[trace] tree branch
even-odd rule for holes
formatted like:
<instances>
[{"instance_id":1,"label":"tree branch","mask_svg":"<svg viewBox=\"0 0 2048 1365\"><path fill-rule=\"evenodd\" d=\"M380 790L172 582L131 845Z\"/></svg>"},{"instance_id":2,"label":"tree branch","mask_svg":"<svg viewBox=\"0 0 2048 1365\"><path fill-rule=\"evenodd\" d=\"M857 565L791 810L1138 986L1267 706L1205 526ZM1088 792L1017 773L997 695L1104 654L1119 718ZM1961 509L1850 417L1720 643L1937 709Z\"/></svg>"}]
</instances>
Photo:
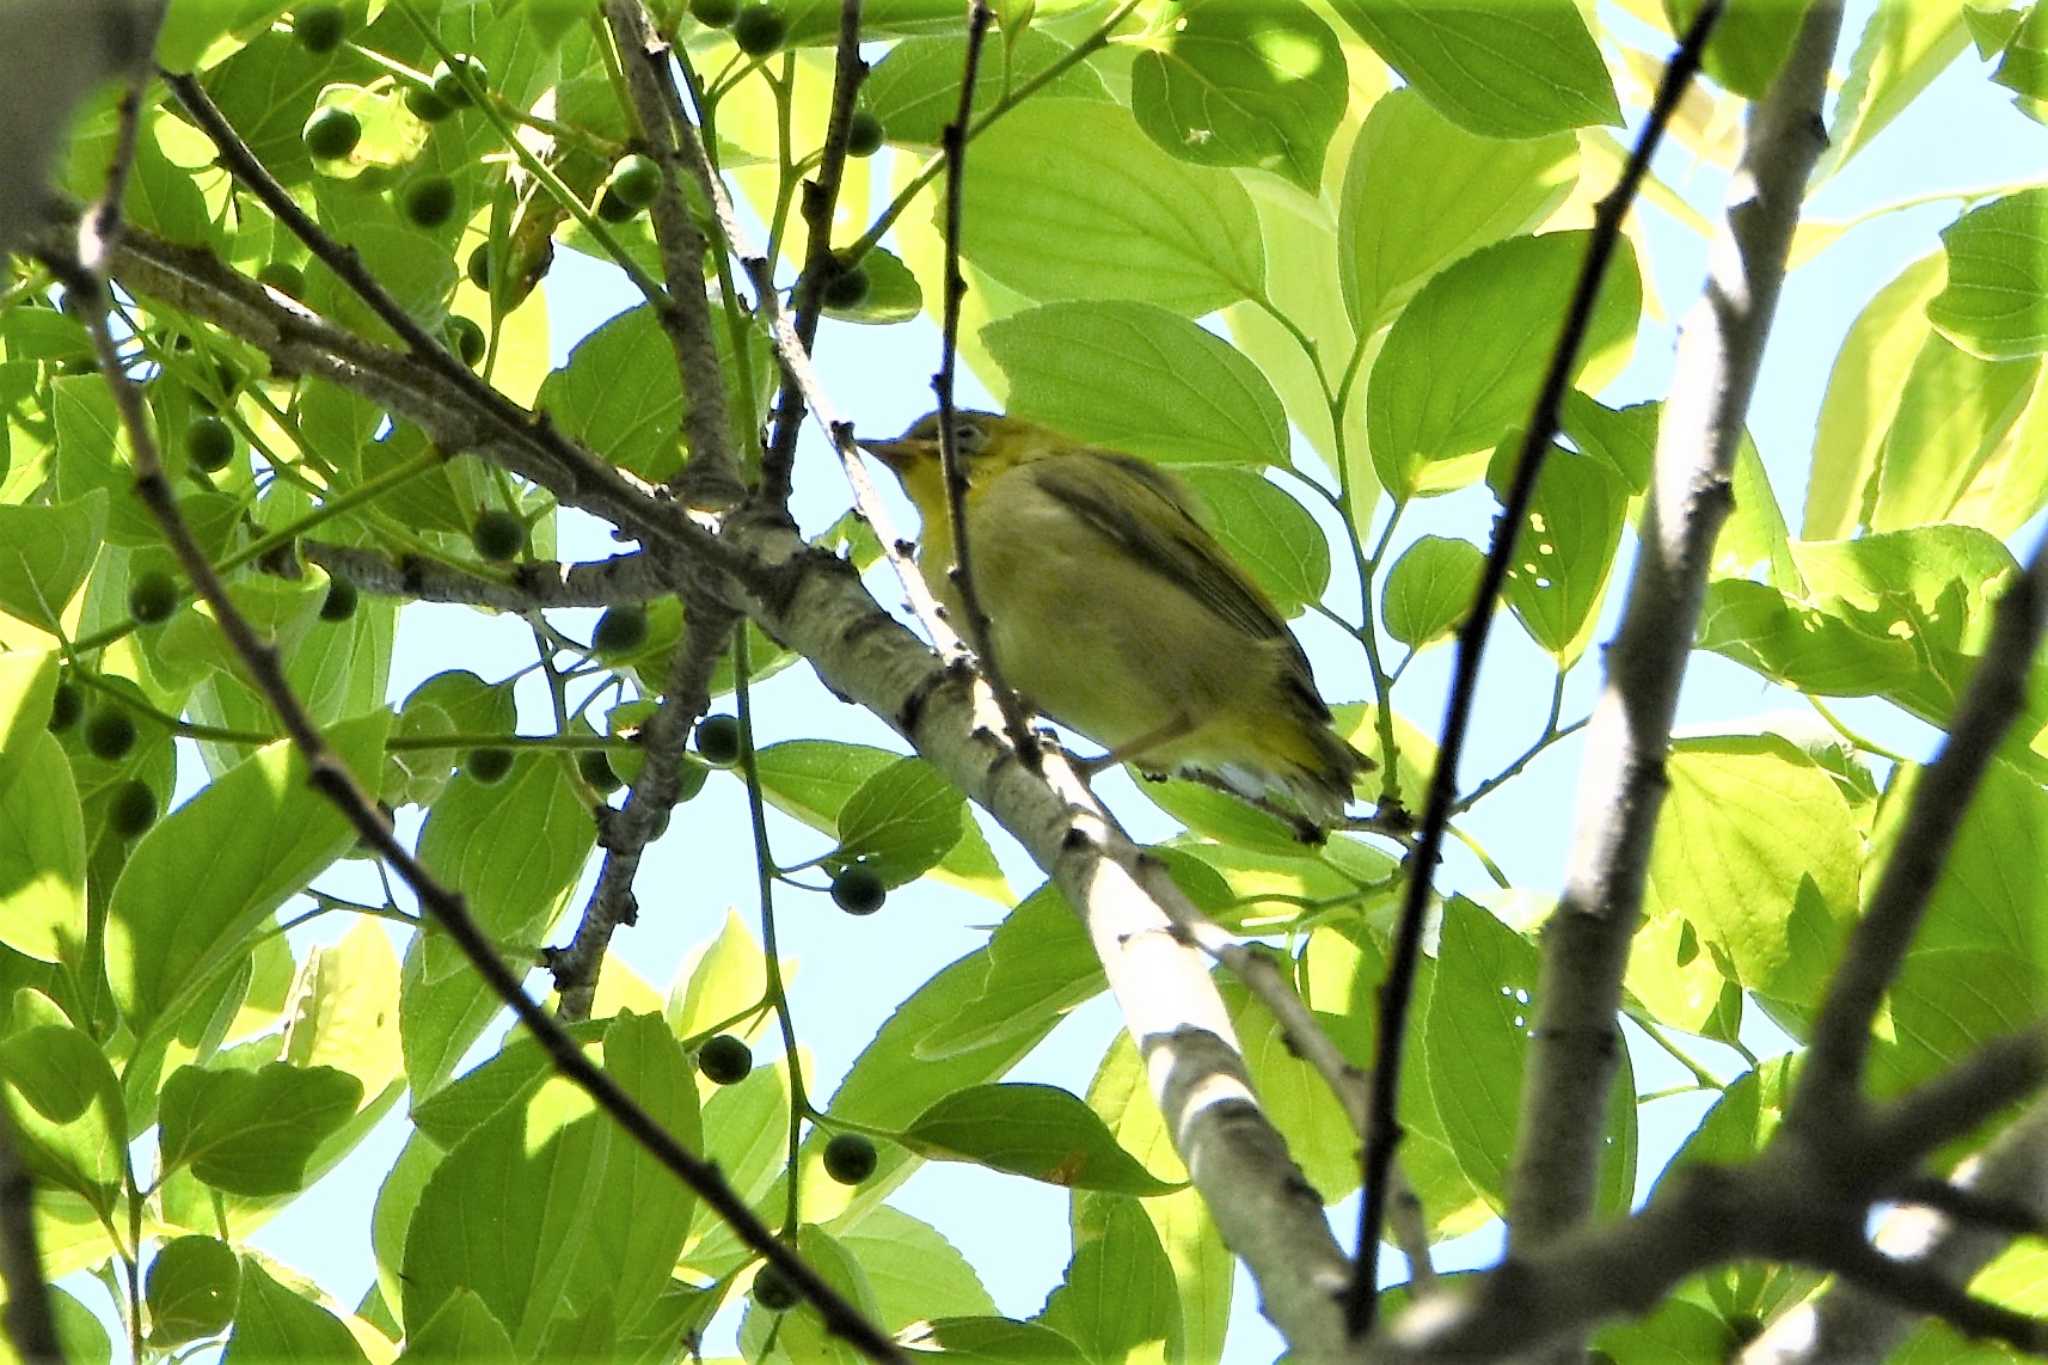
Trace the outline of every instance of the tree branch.
<instances>
[{"instance_id":1,"label":"tree branch","mask_svg":"<svg viewBox=\"0 0 2048 1365\"><path fill-rule=\"evenodd\" d=\"M682 418L690 456L669 486L688 501L718 507L735 505L746 492L735 456L723 371L717 356L703 270L706 244L680 192L680 175L686 168L656 72L669 61L669 48L657 38L640 0L606 0L604 11L619 55L633 115L641 136L662 168L661 184L649 209L671 306L657 313L674 349L687 408Z\"/></svg>"},{"instance_id":2,"label":"tree branch","mask_svg":"<svg viewBox=\"0 0 2048 1365\"><path fill-rule=\"evenodd\" d=\"M1621 626L1608 654L1608 680L1588 731L1573 860L1560 904L1543 929L1543 960L1511 1187L1510 1244L1517 1252L1543 1249L1586 1216L1591 1204L1606 1097L1621 1043L1615 1021L1658 811L1665 789L1664 765L1679 683L1692 643L1714 539L1729 510L1732 464L1782 278L1803 188L1825 140L1818 113L1841 20L1841 0L1814 0L1784 67L1754 113L1721 236L1711 250L1707 294L1686 321L1676 363L1678 382L1661 420L1654 487L1639 536L1640 548Z\"/></svg>"},{"instance_id":3,"label":"tree branch","mask_svg":"<svg viewBox=\"0 0 2048 1365\"><path fill-rule=\"evenodd\" d=\"M831 247L833 223L845 165L851 121L858 92L869 68L859 54L862 0L841 0L833 90L817 174L802 185L801 211L806 230L805 260L792 293L793 336L807 356L814 345L827 281L840 267ZM776 403L772 433L763 461L760 496L769 506L784 507L789 497L796 444L808 398L792 373L786 375Z\"/></svg>"},{"instance_id":4,"label":"tree branch","mask_svg":"<svg viewBox=\"0 0 2048 1365\"><path fill-rule=\"evenodd\" d=\"M635 923L639 906L632 887L646 847L664 827L680 793L684 752L692 728L708 707L710 678L731 641L736 614L719 603L695 599L686 615L684 635L675 652L661 702L642 730L643 764L620 810L600 809L599 843L607 852L595 886L569 947L544 953L560 997L558 1013L566 1021L588 1018L608 944L616 927Z\"/></svg>"},{"instance_id":5,"label":"tree branch","mask_svg":"<svg viewBox=\"0 0 2048 1365\"><path fill-rule=\"evenodd\" d=\"M374 595L488 607L511 613L543 608L606 607L647 601L673 592L652 557L640 551L584 563L524 562L510 568L510 583L409 554L394 557L380 551L322 541L302 541L297 549L300 557Z\"/></svg>"},{"instance_id":6,"label":"tree branch","mask_svg":"<svg viewBox=\"0 0 2048 1365\"><path fill-rule=\"evenodd\" d=\"M1721 12L1721 0L1706 0L1669 63L1635 147L1614 190L1599 205L1583 265L1527 426L1471 609L1460 626L1452 684L1416 847L1407 860L1409 878L1380 994L1370 1122L1365 1137L1355 1273L1346 1300L1347 1323L1354 1334L1369 1332L1376 1313L1379 1245L1390 1192L1389 1173L1402 1133L1398 1118L1400 1080L1409 1011L1432 884L1457 798L1457 770L1476 697L1480 669L1490 628L1545 458L1560 426L1560 413L1610 260L1624 222L1666 128L1699 65L1705 44ZM1560 678L1547 731L1554 729Z\"/></svg>"},{"instance_id":7,"label":"tree branch","mask_svg":"<svg viewBox=\"0 0 2048 1365\"><path fill-rule=\"evenodd\" d=\"M13 1121L4 1104L0 1104L0 1281L6 1286L5 1325L7 1339L20 1359L33 1365L65 1360L56 1332L48 1287L45 1280L34 1216L34 1183L20 1158Z\"/></svg>"}]
</instances>

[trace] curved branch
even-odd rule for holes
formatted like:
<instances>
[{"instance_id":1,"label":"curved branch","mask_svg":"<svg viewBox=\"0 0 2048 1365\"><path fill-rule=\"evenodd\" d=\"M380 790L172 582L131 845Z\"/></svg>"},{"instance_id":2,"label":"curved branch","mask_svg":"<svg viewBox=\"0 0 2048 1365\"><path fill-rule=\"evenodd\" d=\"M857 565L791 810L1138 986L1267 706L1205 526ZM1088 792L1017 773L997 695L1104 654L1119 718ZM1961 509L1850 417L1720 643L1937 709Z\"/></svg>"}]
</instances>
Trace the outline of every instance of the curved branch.
<instances>
[{"instance_id":1,"label":"curved branch","mask_svg":"<svg viewBox=\"0 0 2048 1365\"><path fill-rule=\"evenodd\" d=\"M1370 1126L1366 1131L1354 1278L1347 1297L1347 1318L1353 1334L1369 1331L1376 1312L1379 1246L1389 1198L1393 1157L1402 1136L1398 1115L1400 1078L1408 1016L1434 876L1457 802L1457 770L1474 706L1488 633L1511 567L1515 545L1533 499L1541 469L1561 422L1561 407L1590 327L1603 279L1629 209L1721 13L1721 0L1706 0L1667 66L1638 141L1614 190L1599 203L1586 255L1523 438L1473 603L1459 629L1453 680L1416 846L1408 861L1409 877L1380 996ZM1554 734L1563 681L1559 675L1544 739L1510 770L1528 762Z\"/></svg>"},{"instance_id":2,"label":"curved branch","mask_svg":"<svg viewBox=\"0 0 2048 1365\"><path fill-rule=\"evenodd\" d=\"M648 601L674 591L650 556L639 552L583 563L523 562L510 569L510 583L415 556L392 556L376 550L321 541L300 542L299 556L371 594L416 600L488 607L512 613L541 608L604 607Z\"/></svg>"},{"instance_id":3,"label":"curved branch","mask_svg":"<svg viewBox=\"0 0 2048 1365\"><path fill-rule=\"evenodd\" d=\"M1543 961L1511 1183L1510 1238L1515 1251L1543 1248L1588 1215L1592 1202L1605 1101L1621 1044L1615 1021L1665 781L1664 766L1679 687L1702 602L1712 545L1729 509L1732 465L1782 279L1803 189L1825 140L1818 113L1841 21L1841 0L1814 0L1783 68L1752 120L1721 236L1711 250L1707 293L1686 320L1676 362L1677 385L1664 412L1658 441L1655 487L1647 505L1623 621L1608 654L1608 680L1587 733L1573 860L1563 896L1543 932Z\"/></svg>"}]
</instances>

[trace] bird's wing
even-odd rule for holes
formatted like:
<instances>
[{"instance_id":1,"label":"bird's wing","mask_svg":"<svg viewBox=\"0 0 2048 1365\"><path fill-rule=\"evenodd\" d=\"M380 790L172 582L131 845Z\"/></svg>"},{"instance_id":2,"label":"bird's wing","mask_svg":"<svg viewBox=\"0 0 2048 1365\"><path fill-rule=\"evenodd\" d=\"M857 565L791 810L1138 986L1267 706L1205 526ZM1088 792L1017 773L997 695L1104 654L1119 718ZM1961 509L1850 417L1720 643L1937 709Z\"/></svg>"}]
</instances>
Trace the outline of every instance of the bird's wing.
<instances>
[{"instance_id":1,"label":"bird's wing","mask_svg":"<svg viewBox=\"0 0 2048 1365\"><path fill-rule=\"evenodd\" d=\"M1137 458L1111 451L1045 458L1021 467L1045 494L1059 502L1099 534L1172 581L1254 639L1286 639L1296 657L1301 654L1278 611L1194 515L1191 494L1167 473ZM1305 677L1308 670L1304 656L1297 661Z\"/></svg>"}]
</instances>

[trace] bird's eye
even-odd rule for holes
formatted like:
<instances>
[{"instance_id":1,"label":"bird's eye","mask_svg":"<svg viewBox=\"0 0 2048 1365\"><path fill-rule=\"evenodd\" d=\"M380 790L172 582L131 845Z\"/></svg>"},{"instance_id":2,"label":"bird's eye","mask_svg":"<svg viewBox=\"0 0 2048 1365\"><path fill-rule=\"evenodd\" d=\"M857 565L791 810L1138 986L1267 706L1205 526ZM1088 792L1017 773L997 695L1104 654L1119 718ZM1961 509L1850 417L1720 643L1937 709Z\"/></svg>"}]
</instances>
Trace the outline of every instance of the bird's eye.
<instances>
[{"instance_id":1,"label":"bird's eye","mask_svg":"<svg viewBox=\"0 0 2048 1365\"><path fill-rule=\"evenodd\" d=\"M963 452L972 453L978 451L985 442L985 434L979 426L968 423L961 423L956 426L954 434L957 448Z\"/></svg>"}]
</instances>

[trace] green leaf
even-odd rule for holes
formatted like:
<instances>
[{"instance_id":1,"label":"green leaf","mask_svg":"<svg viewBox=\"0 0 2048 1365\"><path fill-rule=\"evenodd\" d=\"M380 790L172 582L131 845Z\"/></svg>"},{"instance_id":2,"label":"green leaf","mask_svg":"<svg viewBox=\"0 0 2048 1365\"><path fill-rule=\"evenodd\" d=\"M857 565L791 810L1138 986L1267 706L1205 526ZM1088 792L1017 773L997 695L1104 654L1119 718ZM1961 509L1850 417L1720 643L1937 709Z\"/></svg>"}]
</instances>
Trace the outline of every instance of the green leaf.
<instances>
[{"instance_id":1,"label":"green leaf","mask_svg":"<svg viewBox=\"0 0 2048 1365\"><path fill-rule=\"evenodd\" d=\"M1037 1323L992 1316L967 1316L933 1319L910 1343L921 1356L936 1360L955 1360L987 1365L1040 1365L1045 1362L1082 1362L1089 1359L1080 1348L1052 1328Z\"/></svg>"},{"instance_id":2,"label":"green leaf","mask_svg":"<svg viewBox=\"0 0 2048 1365\"><path fill-rule=\"evenodd\" d=\"M1089 100L1034 98L979 137L965 177L963 255L996 280L1034 299L1125 299L1145 301L1193 317L1260 292L1266 271L1255 211L1244 189L1226 172L1187 165L1158 150L1120 106Z\"/></svg>"},{"instance_id":3,"label":"green leaf","mask_svg":"<svg viewBox=\"0 0 2048 1365\"><path fill-rule=\"evenodd\" d=\"M465 1289L456 1290L417 1332L408 1336L406 1357L424 1360L449 1359L510 1360L517 1358L514 1344L501 1324L475 1292Z\"/></svg>"},{"instance_id":4,"label":"green leaf","mask_svg":"<svg viewBox=\"0 0 2048 1365\"><path fill-rule=\"evenodd\" d=\"M162 1166L166 1172L188 1165L200 1179L222 1191L251 1196L286 1194L302 1189L313 1150L353 1115L364 1094L359 1079L330 1067L302 1067L275 1061L255 1071L181 1067L164 1082L160 1108Z\"/></svg>"},{"instance_id":5,"label":"green leaf","mask_svg":"<svg viewBox=\"0 0 2048 1365\"><path fill-rule=\"evenodd\" d=\"M1941 231L1947 263L1947 287L1926 305L1929 320L1959 346L1987 360L2005 360L2037 356L2048 350L2048 249L2048 187L2009 194L1974 207Z\"/></svg>"},{"instance_id":6,"label":"green leaf","mask_svg":"<svg viewBox=\"0 0 2048 1365\"><path fill-rule=\"evenodd\" d=\"M930 1159L973 1162L995 1169L1063 1186L1140 1195L1169 1192L1176 1187L1155 1178L1118 1145L1097 1116L1079 1099L1058 1087L1032 1084L987 1084L956 1090L925 1110L901 1137L902 1144Z\"/></svg>"},{"instance_id":7,"label":"green leaf","mask_svg":"<svg viewBox=\"0 0 2048 1365\"><path fill-rule=\"evenodd\" d=\"M1876 494L1874 483L1885 438L1901 402L1907 378L1930 335L1925 306L1945 285L1945 263L1942 255L1931 253L1906 266L1868 302L1851 325L1830 372L1817 424L1801 534L1810 541L1848 536L1865 523Z\"/></svg>"},{"instance_id":8,"label":"green leaf","mask_svg":"<svg viewBox=\"0 0 2048 1365\"><path fill-rule=\"evenodd\" d=\"M1815 183L1841 169L1899 114L1970 44L1960 4L1929 4L1922 0L1878 0L1854 51L1829 129L1830 141L1815 178Z\"/></svg>"},{"instance_id":9,"label":"green leaf","mask_svg":"<svg viewBox=\"0 0 2048 1365\"><path fill-rule=\"evenodd\" d=\"M1504 600L1536 643L1568 670L1590 641L1619 542L1629 500L1628 487L1608 463L1553 445L1546 458L1518 533L1503 592ZM1497 448L1487 476L1498 500L1505 502L1523 441L1520 432L1512 433Z\"/></svg>"},{"instance_id":10,"label":"green leaf","mask_svg":"<svg viewBox=\"0 0 2048 1365\"><path fill-rule=\"evenodd\" d=\"M451 1297L466 1289L474 1292L525 1355L538 1350L554 1324L601 1293L622 1304L646 1303L667 1282L688 1230L696 1198L572 1082L550 1076L526 1098L475 1129L434 1169L420 1195L405 1242L403 1316L408 1333L422 1329ZM687 1149L701 1147L695 1085L687 1060L658 1017L624 1014L608 1022L602 1043L604 1068Z\"/></svg>"},{"instance_id":11,"label":"green leaf","mask_svg":"<svg viewBox=\"0 0 2048 1365\"><path fill-rule=\"evenodd\" d=\"M83 818L70 764L57 738L39 729L18 746L0 746L0 944L43 962L85 962L88 932L86 890L87 850ZM7 675L12 661L33 656L0 656L0 714L6 710ZM38 707L32 697L29 710L47 713L47 699Z\"/></svg>"},{"instance_id":12,"label":"green leaf","mask_svg":"<svg viewBox=\"0 0 2048 1365\"><path fill-rule=\"evenodd\" d=\"M1487 136L1526 138L1574 128L1622 123L1616 97L1598 48L1573 0L1479 0L1459 5L1413 4L1406 0L1333 0L1333 8L1403 77L1443 113L1470 130Z\"/></svg>"},{"instance_id":13,"label":"green leaf","mask_svg":"<svg viewBox=\"0 0 2048 1365\"><path fill-rule=\"evenodd\" d=\"M1037 1321L1060 1332L1093 1360L1174 1359L1181 1334L1173 1270L1141 1202L1127 1196L1100 1196L1105 1208L1093 1236L1078 1242L1061 1286L1053 1290Z\"/></svg>"},{"instance_id":14,"label":"green leaf","mask_svg":"<svg viewBox=\"0 0 2048 1365\"><path fill-rule=\"evenodd\" d=\"M204 197L190 170L168 161L153 130L140 132L123 206L125 219L174 243L204 248L213 244L215 234Z\"/></svg>"},{"instance_id":15,"label":"green leaf","mask_svg":"<svg viewBox=\"0 0 2048 1365\"><path fill-rule=\"evenodd\" d=\"M1562 410L1562 428L1581 453L1604 462L1621 475L1634 495L1648 490L1654 463L1654 453L1661 416L1661 403L1653 402L1636 403L1619 409L1609 408L1576 389L1567 392Z\"/></svg>"},{"instance_id":16,"label":"green leaf","mask_svg":"<svg viewBox=\"0 0 2048 1365\"><path fill-rule=\"evenodd\" d=\"M824 315L839 321L876 325L886 325L911 320L923 312L923 296L915 276L898 256L881 247L873 247L861 257L859 267L868 280L867 292L859 303L849 307L825 305Z\"/></svg>"},{"instance_id":17,"label":"green leaf","mask_svg":"<svg viewBox=\"0 0 2048 1365\"><path fill-rule=\"evenodd\" d=\"M851 795L838 814L839 847L827 862L832 867L859 865L875 872L887 886L900 886L922 875L959 841L962 824L967 818L964 798L936 768L921 758L903 758L874 774Z\"/></svg>"},{"instance_id":18,"label":"green leaf","mask_svg":"<svg viewBox=\"0 0 2048 1365\"><path fill-rule=\"evenodd\" d=\"M1703 71L1721 86L1752 101L1762 99L1790 51L1811 0L1731 0L1717 21L1703 55ZM1687 32L1702 6L1702 0L1664 0L1664 14L1674 34Z\"/></svg>"},{"instance_id":19,"label":"green leaf","mask_svg":"<svg viewBox=\"0 0 2048 1365\"><path fill-rule=\"evenodd\" d=\"M368 1364L362 1350L346 1326L325 1308L276 1281L255 1256L244 1255L235 1325L222 1360L228 1365L260 1365L284 1359Z\"/></svg>"},{"instance_id":20,"label":"green leaf","mask_svg":"<svg viewBox=\"0 0 2048 1365\"><path fill-rule=\"evenodd\" d=\"M1674 743L1667 766L1670 783L1649 865L1644 917L1649 924L1675 916L1692 926L1701 952L1731 981L1773 1002L1801 1010L1816 1006L1857 905L1862 844L1861 829L1840 789L1824 767L1784 738L1766 735L1682 740ZM1690 1019L1646 988L1644 1002L1682 1028L1705 1022L1697 1013Z\"/></svg>"},{"instance_id":21,"label":"green leaf","mask_svg":"<svg viewBox=\"0 0 2048 1365\"><path fill-rule=\"evenodd\" d=\"M1288 420L1271 386L1252 363L1214 334L1162 308L1143 302L1052 303L989 324L981 336L1010 382L1009 412L1044 422L1073 437L1164 462L1235 462L1288 463Z\"/></svg>"},{"instance_id":22,"label":"green leaf","mask_svg":"<svg viewBox=\"0 0 2048 1365\"><path fill-rule=\"evenodd\" d=\"M1288 1141L1289 1153L1324 1204L1334 1203L1359 1185L1358 1137L1345 1111L1320 1074L1293 1047L1279 1022L1258 999L1233 979L1219 976L1218 986L1261 1103Z\"/></svg>"},{"instance_id":23,"label":"green leaf","mask_svg":"<svg viewBox=\"0 0 2048 1365\"><path fill-rule=\"evenodd\" d=\"M864 106L881 120L890 143L938 147L943 127L957 115L966 41L959 36L908 38L894 45L872 70L860 90ZM1008 62L986 61L977 82L973 110L977 120L1000 98L1003 89L1034 77L1072 50L1069 45L1033 28L1008 45ZM1085 62L1064 71L1040 92L1044 98L1109 99L1101 77Z\"/></svg>"},{"instance_id":24,"label":"green leaf","mask_svg":"<svg viewBox=\"0 0 2048 1365\"><path fill-rule=\"evenodd\" d=\"M1391 637L1412 649L1419 649L1450 636L1472 607L1486 558L1483 551L1468 541L1432 535L1419 536L1392 564L1385 582L1381 605L1382 618Z\"/></svg>"},{"instance_id":25,"label":"green leaf","mask_svg":"<svg viewBox=\"0 0 2048 1365\"><path fill-rule=\"evenodd\" d=\"M1174 22L1156 45L1140 48L1131 70L1131 105L1139 126L1168 154L1201 165L1253 167L1278 174L1313 194L1320 186L1325 152L1345 109L1349 91L1344 53L1336 35L1299 0L1270 0L1259 5L1209 6L1191 9Z\"/></svg>"},{"instance_id":26,"label":"green leaf","mask_svg":"<svg viewBox=\"0 0 2048 1365\"><path fill-rule=\"evenodd\" d=\"M860 1263L874 1296L875 1320L886 1332L895 1333L914 1322L941 1317L995 1314L997 1308L971 1264L936 1228L884 1204L869 1211L852 1227L831 1230L842 1247Z\"/></svg>"},{"instance_id":27,"label":"green leaf","mask_svg":"<svg viewBox=\"0 0 2048 1365\"><path fill-rule=\"evenodd\" d=\"M1575 231L1509 239L1468 256L1435 276L1395 322L1368 379L1367 408L1373 460L1383 483L1398 499L1463 485L1481 472L1458 457L1491 450L1507 430L1527 420L1583 262L1589 233ZM1633 251L1623 237L1602 286L1573 374L1582 372L1606 351L1625 351L1632 343L1642 299Z\"/></svg>"},{"instance_id":28,"label":"green leaf","mask_svg":"<svg viewBox=\"0 0 2048 1365\"><path fill-rule=\"evenodd\" d=\"M120 1086L104 1053L86 1033L58 1022L38 1023L25 1027L17 1016L15 1033L0 1043L0 1077L5 1079L23 1163L36 1181L81 1195L103 1218L111 1215L124 1183L128 1121Z\"/></svg>"},{"instance_id":29,"label":"green leaf","mask_svg":"<svg viewBox=\"0 0 2048 1365\"><path fill-rule=\"evenodd\" d=\"M1433 986L1425 1015L1424 1070L1447 1139L1463 1171L1497 1209L1504 1208L1530 1032L1540 1002L1534 1001L1539 967L1536 947L1481 907L1456 896L1445 903ZM1609 1099L1596 1204L1604 1212L1617 1213L1629 1207L1634 1185L1636 1110L1633 1076L1624 1052Z\"/></svg>"},{"instance_id":30,"label":"green leaf","mask_svg":"<svg viewBox=\"0 0 2048 1365\"><path fill-rule=\"evenodd\" d=\"M536 402L556 419L566 433L580 440L609 462L651 480L666 480L681 467L680 426L686 405L674 359L652 307L640 306L621 313L590 332L571 350L567 364L544 379Z\"/></svg>"},{"instance_id":31,"label":"green leaf","mask_svg":"<svg viewBox=\"0 0 2048 1365\"><path fill-rule=\"evenodd\" d=\"M2002 57L1991 79L2025 98L2037 100L2048 96L2048 14L2037 4L2025 11L2010 10L1993 17L1966 5L1963 17L1981 51L1990 30L2006 22L2012 26L1999 46L2003 48Z\"/></svg>"},{"instance_id":32,"label":"green leaf","mask_svg":"<svg viewBox=\"0 0 2048 1365\"><path fill-rule=\"evenodd\" d=\"M145 1281L145 1297L151 1325L149 1340L153 1346L170 1346L218 1334L233 1320L240 1279L240 1262L228 1244L214 1237L196 1235L176 1238L160 1246L152 1260Z\"/></svg>"},{"instance_id":33,"label":"green leaf","mask_svg":"<svg viewBox=\"0 0 2048 1365\"><path fill-rule=\"evenodd\" d=\"M673 1035L687 1038L706 1032L767 997L767 967L761 946L737 911L728 910L716 937L693 953L693 958L683 964L663 1012Z\"/></svg>"},{"instance_id":34,"label":"green leaf","mask_svg":"<svg viewBox=\"0 0 2048 1365\"><path fill-rule=\"evenodd\" d=\"M2018 418L2034 392L2043 365L2037 356L2005 361L1986 361L1934 334L1929 335L1905 380L1896 414L1881 448L1876 502L1868 523L1874 531L1905 529L1935 521L1963 520L1954 513L1972 486L1987 476L1995 480L2003 468L2017 459L2032 462L2036 452L2019 450L2014 440ZM2007 534L2019 527L1990 528Z\"/></svg>"},{"instance_id":35,"label":"green leaf","mask_svg":"<svg viewBox=\"0 0 2048 1365\"><path fill-rule=\"evenodd\" d=\"M1352 147L1339 202L1339 267L1343 298L1354 327L1376 327L1393 317L1437 271L1485 245L1532 229L1563 201L1578 175L1578 148L1569 133L1515 141L1478 135L1447 119L1413 89L1391 90L1372 105Z\"/></svg>"},{"instance_id":36,"label":"green leaf","mask_svg":"<svg viewBox=\"0 0 2048 1365\"><path fill-rule=\"evenodd\" d=\"M1793 542L1790 548L1806 587L1797 595L1759 583L1725 580L1710 583L1698 643L1790 686L1827 696L1884 696L1931 723L1943 725L1973 670L1994 589L2015 568L2010 552L1994 537L1974 528L1939 525L1839 541Z\"/></svg>"},{"instance_id":37,"label":"green leaf","mask_svg":"<svg viewBox=\"0 0 2048 1365\"><path fill-rule=\"evenodd\" d=\"M1049 882L1019 904L997 927L982 952L966 961L979 966L978 993L967 997L955 1013L939 1022L913 1046L916 1058L932 1060L963 1055L1005 1039L1029 1035L1042 1028L1049 1009L1060 1016L1106 988L1101 966L1084 926L1055 887Z\"/></svg>"},{"instance_id":38,"label":"green leaf","mask_svg":"<svg viewBox=\"0 0 2048 1365\"><path fill-rule=\"evenodd\" d=\"M1175 472L1198 494L1207 514L1203 521L1237 563L1249 573L1284 616L1292 617L1321 599L1329 584L1330 564L1328 540L1311 515L1296 498L1257 471L1235 467L1191 466Z\"/></svg>"},{"instance_id":39,"label":"green leaf","mask_svg":"<svg viewBox=\"0 0 2048 1365\"><path fill-rule=\"evenodd\" d=\"M46 506L0 505L0 611L53 633L63 612L89 574L104 543L109 498L103 490L94 489L73 500Z\"/></svg>"},{"instance_id":40,"label":"green leaf","mask_svg":"<svg viewBox=\"0 0 2048 1365\"><path fill-rule=\"evenodd\" d=\"M106 931L108 977L122 1013L141 1034L240 949L251 931L355 841L355 832L327 797L311 785L307 765L291 743L281 741L261 749L153 826L136 845L110 898ZM381 763L381 748L391 717L385 710L330 728L327 743L360 782L373 777Z\"/></svg>"}]
</instances>

